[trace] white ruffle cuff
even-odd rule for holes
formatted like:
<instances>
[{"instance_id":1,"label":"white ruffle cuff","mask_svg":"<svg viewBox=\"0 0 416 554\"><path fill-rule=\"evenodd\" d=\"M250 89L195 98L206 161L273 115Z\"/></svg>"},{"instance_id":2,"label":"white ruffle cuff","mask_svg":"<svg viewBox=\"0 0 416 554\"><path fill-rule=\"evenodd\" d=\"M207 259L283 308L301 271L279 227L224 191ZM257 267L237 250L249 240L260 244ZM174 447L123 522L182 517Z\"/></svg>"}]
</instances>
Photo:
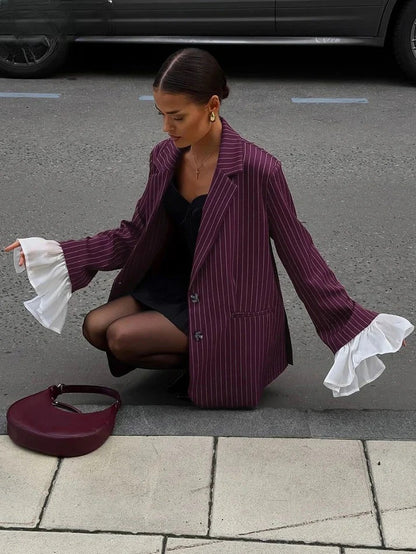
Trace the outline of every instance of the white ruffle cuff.
<instances>
[{"instance_id":1,"label":"white ruffle cuff","mask_svg":"<svg viewBox=\"0 0 416 554\"><path fill-rule=\"evenodd\" d=\"M373 381L383 373L385 366L376 354L394 353L401 348L403 340L414 330L414 326L406 319L400 316L382 313L377 315L375 319L360 333L336 352L334 363L324 381L324 385L333 391L333 397L347 396L359 391L361 387Z\"/></svg>"},{"instance_id":2,"label":"white ruffle cuff","mask_svg":"<svg viewBox=\"0 0 416 554\"><path fill-rule=\"evenodd\" d=\"M22 247L14 249L14 265L17 273L23 272L26 267L18 265L19 257L22 250L24 254L28 279L38 296L23 303L26 308L43 326L60 334L64 325L67 313L68 302L72 295L69 276L62 249L57 241L44 239L39 237L33 237L22 239L17 239Z\"/></svg>"}]
</instances>

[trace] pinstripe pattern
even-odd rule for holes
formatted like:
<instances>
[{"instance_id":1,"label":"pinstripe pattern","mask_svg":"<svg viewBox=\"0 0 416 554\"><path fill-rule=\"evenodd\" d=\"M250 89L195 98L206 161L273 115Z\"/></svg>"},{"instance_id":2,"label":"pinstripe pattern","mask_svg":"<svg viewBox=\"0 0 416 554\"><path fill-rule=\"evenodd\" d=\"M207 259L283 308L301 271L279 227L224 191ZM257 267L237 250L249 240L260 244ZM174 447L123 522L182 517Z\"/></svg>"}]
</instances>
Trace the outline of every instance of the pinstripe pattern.
<instances>
[{"instance_id":1,"label":"pinstripe pattern","mask_svg":"<svg viewBox=\"0 0 416 554\"><path fill-rule=\"evenodd\" d=\"M279 161L264 150L242 138L222 118L223 130L218 163L204 207L195 253L189 288L189 363L190 377L189 396L197 406L208 408L253 408L258 404L264 388L280 374L292 360L291 344L277 271L270 242L272 237L279 256L321 339L334 353L371 323L378 314L362 307L350 298L314 245L311 236L299 220ZM180 152L169 139L154 147L151 155L149 178L145 192L138 202L131 222L123 221L118 229L103 232L93 237L60 243L63 249L74 291L88 284L98 270L122 268L113 285L109 300L127 294L144 274L163 245L169 231L169 224L161 200L170 181ZM131 370L130 366L108 359L113 375L122 375ZM191 293L198 293L199 302L191 302Z\"/></svg>"}]
</instances>

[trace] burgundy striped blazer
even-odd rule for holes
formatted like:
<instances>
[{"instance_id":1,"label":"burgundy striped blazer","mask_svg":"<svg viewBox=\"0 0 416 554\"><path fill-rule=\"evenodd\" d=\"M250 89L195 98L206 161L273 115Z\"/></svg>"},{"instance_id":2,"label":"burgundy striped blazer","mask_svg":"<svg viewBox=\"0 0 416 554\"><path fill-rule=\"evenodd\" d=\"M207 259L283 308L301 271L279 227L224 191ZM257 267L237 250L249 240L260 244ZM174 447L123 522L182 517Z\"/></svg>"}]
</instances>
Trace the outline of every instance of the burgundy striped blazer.
<instances>
[{"instance_id":1,"label":"burgundy striped blazer","mask_svg":"<svg viewBox=\"0 0 416 554\"><path fill-rule=\"evenodd\" d=\"M275 262L271 245L271 238L300 299L304 304L321 339L334 353L369 325L378 313L364 308L350 298L316 248L309 233L299 220L279 161L261 148L243 138L221 117L223 128L218 162L204 207L194 257L188 293L189 323L189 363L190 381L188 394L195 405L205 408L254 408L259 402L264 388L278 376L292 361L291 341ZM112 286L109 300L128 294L144 275L164 246L171 225L161 201L181 152L168 138L156 145L150 154L150 171L145 191L138 201L131 221L123 220L117 229L102 232L92 237L61 242L68 269L73 291L86 286L98 271L121 269ZM132 367L108 357L111 373L118 376L128 373Z\"/></svg>"}]
</instances>

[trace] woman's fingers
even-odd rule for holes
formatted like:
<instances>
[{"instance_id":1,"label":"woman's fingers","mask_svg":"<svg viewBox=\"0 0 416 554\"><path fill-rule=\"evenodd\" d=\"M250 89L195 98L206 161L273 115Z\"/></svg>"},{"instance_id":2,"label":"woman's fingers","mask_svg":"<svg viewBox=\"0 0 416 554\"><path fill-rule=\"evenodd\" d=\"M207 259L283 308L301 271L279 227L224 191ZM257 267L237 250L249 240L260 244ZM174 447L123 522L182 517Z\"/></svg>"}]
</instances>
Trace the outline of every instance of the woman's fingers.
<instances>
[{"instance_id":1,"label":"woman's fingers","mask_svg":"<svg viewBox=\"0 0 416 554\"><path fill-rule=\"evenodd\" d=\"M4 251L9 252L20 246L20 242L18 241L16 241L6 247L5 247ZM25 257L23 252L21 252L19 258L18 266L26 265L25 262Z\"/></svg>"},{"instance_id":2,"label":"woman's fingers","mask_svg":"<svg viewBox=\"0 0 416 554\"><path fill-rule=\"evenodd\" d=\"M404 340L403 339L402 346L406 347L407 345L406 346L406 341Z\"/></svg>"},{"instance_id":3,"label":"woman's fingers","mask_svg":"<svg viewBox=\"0 0 416 554\"><path fill-rule=\"evenodd\" d=\"M5 247L5 251L8 252L20 246L20 242L18 241L16 241L9 245L10 246Z\"/></svg>"}]
</instances>

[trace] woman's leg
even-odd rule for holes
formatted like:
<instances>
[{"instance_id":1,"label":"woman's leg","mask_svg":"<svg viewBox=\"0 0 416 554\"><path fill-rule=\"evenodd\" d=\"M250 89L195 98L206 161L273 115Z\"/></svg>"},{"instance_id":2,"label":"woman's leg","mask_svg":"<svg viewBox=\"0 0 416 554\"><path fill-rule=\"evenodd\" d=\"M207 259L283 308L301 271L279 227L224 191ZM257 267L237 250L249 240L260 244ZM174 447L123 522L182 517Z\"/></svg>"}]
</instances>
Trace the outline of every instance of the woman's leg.
<instances>
[{"instance_id":1,"label":"woman's leg","mask_svg":"<svg viewBox=\"0 0 416 554\"><path fill-rule=\"evenodd\" d=\"M94 346L101 350L107 350L106 332L109 325L119 318L144 311L145 308L131 296L129 295L111 301L95 309L88 313L84 320L82 329L84 337Z\"/></svg>"},{"instance_id":2,"label":"woman's leg","mask_svg":"<svg viewBox=\"0 0 416 554\"><path fill-rule=\"evenodd\" d=\"M83 333L86 339L95 347L105 351L109 351L116 357L118 357L112 349L108 342L107 332L114 323L129 316L150 313L157 314L157 312L151 311L143 306L131 296L124 296L97 308L88 313L84 320L83 327ZM152 369L173 368L182 367L186 365L187 353L177 352L176 348L173 353L162 351L147 355L138 358L134 356L134 366L139 367ZM120 331L125 325L118 325L112 328L110 335L113 348L118 352L121 341L121 335ZM186 338L186 335L180 331L168 320L160 314L158 314L162 320L165 320L177 331ZM126 338L124 333L123 343ZM158 328L154 331L158 334ZM136 340L136 336L131 340ZM120 358L122 362L125 358Z\"/></svg>"},{"instance_id":3,"label":"woman's leg","mask_svg":"<svg viewBox=\"0 0 416 554\"><path fill-rule=\"evenodd\" d=\"M106 337L109 349L116 358L131 365L150 368L168 368L183 367L186 362L188 350L188 337L166 317L157 311L147 310L122 317L112 322L107 328Z\"/></svg>"}]
</instances>

